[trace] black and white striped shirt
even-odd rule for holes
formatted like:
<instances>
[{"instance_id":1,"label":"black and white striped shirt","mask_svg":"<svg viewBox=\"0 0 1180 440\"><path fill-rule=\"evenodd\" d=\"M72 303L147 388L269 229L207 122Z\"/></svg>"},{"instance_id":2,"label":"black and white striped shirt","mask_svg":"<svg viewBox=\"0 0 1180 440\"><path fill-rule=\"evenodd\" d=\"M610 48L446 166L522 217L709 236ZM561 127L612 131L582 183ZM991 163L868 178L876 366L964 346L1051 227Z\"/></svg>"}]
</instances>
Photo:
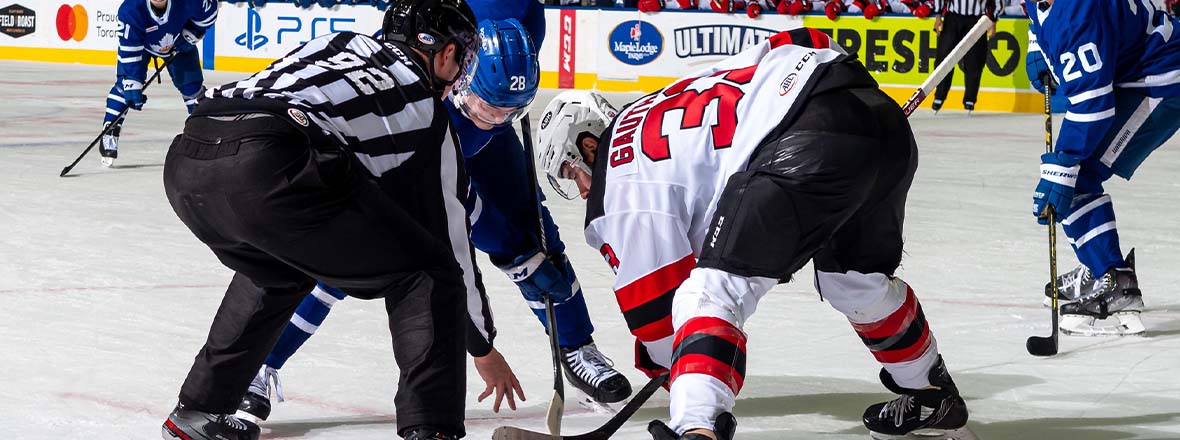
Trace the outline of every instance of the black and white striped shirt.
<instances>
[{"instance_id":1,"label":"black and white striped shirt","mask_svg":"<svg viewBox=\"0 0 1180 440\"><path fill-rule=\"evenodd\" d=\"M1003 0L933 0L934 4L934 9L940 15L944 16L949 13L976 17L986 15L995 18L1002 12L1004 7Z\"/></svg>"},{"instance_id":2,"label":"black and white striped shirt","mask_svg":"<svg viewBox=\"0 0 1180 440\"><path fill-rule=\"evenodd\" d=\"M401 207L440 240L448 241L456 259L463 271L468 293L467 304L471 321L468 344L473 355L485 355L496 332L475 261L469 235L469 225L463 202L467 196L468 186L458 142L451 128L448 113L431 85L430 77L422 63L408 47L396 43L380 42L364 35L346 32L325 35L311 40L251 77L210 90L205 97L209 99L248 99L263 98L283 102L302 111L311 124L355 157Z\"/></svg>"}]
</instances>

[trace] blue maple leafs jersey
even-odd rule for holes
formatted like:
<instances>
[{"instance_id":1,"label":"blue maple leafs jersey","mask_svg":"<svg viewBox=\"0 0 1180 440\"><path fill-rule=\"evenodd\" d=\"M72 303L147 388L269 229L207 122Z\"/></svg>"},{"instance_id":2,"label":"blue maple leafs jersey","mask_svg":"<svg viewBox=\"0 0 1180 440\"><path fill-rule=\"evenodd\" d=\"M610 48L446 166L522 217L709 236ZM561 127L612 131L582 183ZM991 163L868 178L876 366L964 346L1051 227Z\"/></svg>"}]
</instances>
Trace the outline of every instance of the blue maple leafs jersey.
<instances>
[{"instance_id":1,"label":"blue maple leafs jersey","mask_svg":"<svg viewBox=\"0 0 1180 440\"><path fill-rule=\"evenodd\" d=\"M121 78L129 78L142 83L146 78L147 65L150 55L163 56L170 54L175 49L187 49L192 46L184 39L181 32L186 29L198 38L203 36L205 32L217 19L217 0L169 0L163 13L154 13L148 0L124 0L119 9L118 17L123 27L119 41L117 65L117 75Z\"/></svg>"},{"instance_id":2,"label":"blue maple leafs jersey","mask_svg":"<svg viewBox=\"0 0 1180 440\"><path fill-rule=\"evenodd\" d=\"M1056 80L1062 94L1068 98L1067 112L1058 136L1056 150L1062 158L1078 163L1093 154L1114 120L1115 112L1114 90L1132 89L1152 97L1180 97L1180 23L1155 7L1151 0L1055 0L1052 6L1043 10L1034 2L1025 3L1030 19L1030 39L1034 37Z\"/></svg>"}]
</instances>

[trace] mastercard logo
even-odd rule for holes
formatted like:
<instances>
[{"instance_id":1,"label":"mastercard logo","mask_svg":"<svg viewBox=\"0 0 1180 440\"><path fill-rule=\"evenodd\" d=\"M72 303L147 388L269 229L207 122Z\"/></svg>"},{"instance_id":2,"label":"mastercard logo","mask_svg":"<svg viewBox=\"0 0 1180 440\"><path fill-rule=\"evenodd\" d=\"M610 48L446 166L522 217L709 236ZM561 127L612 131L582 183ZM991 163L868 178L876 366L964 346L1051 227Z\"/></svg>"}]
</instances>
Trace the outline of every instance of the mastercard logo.
<instances>
[{"instance_id":1,"label":"mastercard logo","mask_svg":"<svg viewBox=\"0 0 1180 440\"><path fill-rule=\"evenodd\" d=\"M56 26L58 35L64 42L72 39L80 42L86 37L88 30L88 19L86 9L81 5L74 5L72 6L63 4L59 7L56 17Z\"/></svg>"}]
</instances>

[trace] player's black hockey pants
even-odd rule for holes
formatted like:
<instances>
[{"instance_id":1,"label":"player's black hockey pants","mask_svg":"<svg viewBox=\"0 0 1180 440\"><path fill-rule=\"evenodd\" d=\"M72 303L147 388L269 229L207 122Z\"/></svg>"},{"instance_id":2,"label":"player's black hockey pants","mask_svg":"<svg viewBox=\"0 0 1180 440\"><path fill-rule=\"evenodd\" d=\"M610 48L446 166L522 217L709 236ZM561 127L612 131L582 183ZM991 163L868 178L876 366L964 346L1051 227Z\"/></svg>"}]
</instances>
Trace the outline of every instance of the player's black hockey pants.
<instances>
[{"instance_id":1,"label":"player's black hockey pants","mask_svg":"<svg viewBox=\"0 0 1180 440\"><path fill-rule=\"evenodd\" d=\"M965 107L972 108L977 100L983 70L986 66L986 62L989 55L987 36L983 36L975 43L958 63L959 68L963 71L965 88L963 102ZM954 48L978 21L981 16L973 16L961 15L947 12L943 22L943 27L937 38L936 63L941 63ZM945 100L952 85L954 70L952 69L936 88L935 99L941 101Z\"/></svg>"},{"instance_id":2,"label":"player's black hockey pants","mask_svg":"<svg viewBox=\"0 0 1180 440\"><path fill-rule=\"evenodd\" d=\"M215 118L198 116L188 119L184 134L175 137L167 155L164 172L165 193L179 218L224 264L236 272L212 324L207 341L198 354L180 393L180 402L190 408L213 413L233 413L263 361L303 297L311 291L317 279L362 299L384 298L400 376L395 402L399 433L413 426L429 425L450 433L462 434L465 397L465 292L461 270L448 246L432 236L380 190L343 151L326 148L321 152L303 133L277 116Z\"/></svg>"},{"instance_id":3,"label":"player's black hockey pants","mask_svg":"<svg viewBox=\"0 0 1180 440\"><path fill-rule=\"evenodd\" d=\"M713 268L741 276L774 278L785 281L814 257L817 270L828 272L853 271L891 275L899 265L902 253L902 227L906 197L917 165L917 150L907 120L895 102L877 88L831 90L809 98L796 121L774 129L751 158L746 170L730 177L722 195L697 266ZM847 123L847 114L866 115L854 124Z\"/></svg>"}]
</instances>

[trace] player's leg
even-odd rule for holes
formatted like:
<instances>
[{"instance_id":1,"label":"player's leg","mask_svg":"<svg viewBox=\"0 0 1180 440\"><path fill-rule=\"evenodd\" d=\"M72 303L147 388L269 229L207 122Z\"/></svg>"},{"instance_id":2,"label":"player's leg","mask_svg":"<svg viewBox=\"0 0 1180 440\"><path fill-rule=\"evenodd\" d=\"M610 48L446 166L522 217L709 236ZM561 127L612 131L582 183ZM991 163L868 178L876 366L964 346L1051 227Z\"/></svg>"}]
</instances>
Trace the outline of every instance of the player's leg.
<instances>
[{"instance_id":1,"label":"player's leg","mask_svg":"<svg viewBox=\"0 0 1180 440\"><path fill-rule=\"evenodd\" d=\"M668 428L677 434L696 429L714 430L723 415L731 410L744 379L746 334L741 329L763 295L780 280L785 280L802 267L867 198L869 185L877 175L881 152L875 141L860 134L861 128L838 123L837 113L869 111L864 105L858 105L849 92L841 90L810 98L800 117L786 132L774 132L750 160L747 170L731 176L720 199L696 268L678 289L673 302L672 324L675 329L671 371L671 419Z\"/></svg>"},{"instance_id":2,"label":"player's leg","mask_svg":"<svg viewBox=\"0 0 1180 440\"><path fill-rule=\"evenodd\" d=\"M942 29L937 36L937 41L935 65L939 65L950 53L961 38L957 34L954 24L954 19L949 15L943 18L943 25ZM934 98L932 102L932 107L935 112L939 111L944 104L952 85L955 69L952 68L936 88Z\"/></svg>"},{"instance_id":3,"label":"player's leg","mask_svg":"<svg viewBox=\"0 0 1180 440\"><path fill-rule=\"evenodd\" d=\"M883 366L879 377L888 389L903 396L896 400L870 406L863 415L866 426L875 434L902 435L921 429L958 429L965 425L967 418L966 408L940 357L935 339L927 323L919 301L910 286L893 275L902 258L904 210L906 198L917 164L917 150L906 118L889 97L877 90L866 89L855 92L870 110L862 113L874 115L876 120L870 123L878 134L876 144L882 152L877 161L879 170L866 200L846 224L841 226L814 259L817 287L825 300L846 316L868 349Z\"/></svg>"},{"instance_id":4,"label":"player's leg","mask_svg":"<svg viewBox=\"0 0 1180 440\"><path fill-rule=\"evenodd\" d=\"M233 297L260 296L248 287L270 291L299 280L302 293L310 291L316 278L360 298L388 298L392 324L406 327L394 340L403 384L396 397L399 432L426 426L453 435L462 435L465 375L463 332L465 328L462 272L449 248L424 229L365 176L350 167L350 158L333 150L318 151L308 147L307 135L277 117L252 115L248 118L190 117L185 132L171 147L165 165L165 187L169 200L183 222L229 266L242 273L250 271L247 283L235 283ZM259 306L247 304L214 319L210 341L198 357L181 392L181 401L188 409L222 417L236 409L248 385L302 298L301 294L284 296L283 309L270 305L272 295L264 295ZM407 334L426 341L405 349ZM429 402L402 398L402 394L430 396ZM425 297L426 317L415 307ZM265 263L271 271L250 270ZM284 266L269 266L272 259Z\"/></svg>"},{"instance_id":5,"label":"player's leg","mask_svg":"<svg viewBox=\"0 0 1180 440\"><path fill-rule=\"evenodd\" d=\"M961 61L960 65L964 74L964 82L965 88L963 102L964 108L969 111L973 111L977 100L983 71L986 66L987 58L989 54L987 38L984 36L979 39L971 48ZM968 27L964 32L964 37L969 28Z\"/></svg>"},{"instance_id":6,"label":"player's leg","mask_svg":"<svg viewBox=\"0 0 1180 440\"><path fill-rule=\"evenodd\" d=\"M117 118L127 107L127 103L123 96L123 91L121 81L116 81L115 85L111 89L106 98L106 108L104 116L104 128L115 122ZM119 120L114 128L102 137L99 151L102 165L108 167L112 166L118 154L118 143L123 120Z\"/></svg>"},{"instance_id":7,"label":"player's leg","mask_svg":"<svg viewBox=\"0 0 1180 440\"><path fill-rule=\"evenodd\" d=\"M630 383L598 349L592 338L594 329L581 288L573 268L564 254L565 247L551 213L543 204L544 198L539 188L535 191L541 199L530 200L531 191L527 189L526 161L522 144L514 131L507 131L493 137L479 152L465 161L477 205L472 211L472 241L475 247L491 256L493 261L510 260L515 256L536 246L532 239L536 223L534 204L539 205L548 253L557 260L575 292L572 298L554 307L558 337L565 373L573 385L598 402L609 403L621 401L631 394ZM548 331L544 302L525 300L543 327Z\"/></svg>"},{"instance_id":8,"label":"player's leg","mask_svg":"<svg viewBox=\"0 0 1180 440\"><path fill-rule=\"evenodd\" d=\"M312 336L323 322L334 304L347 296L344 292L318 282L316 286L301 302L249 387L237 412L238 417L249 417L256 421L267 419L271 411L271 400L272 393L281 403L284 399L278 372L289 358Z\"/></svg>"},{"instance_id":9,"label":"player's leg","mask_svg":"<svg viewBox=\"0 0 1180 440\"><path fill-rule=\"evenodd\" d=\"M198 98L204 93L203 74L200 63L198 50L194 45L182 45L181 49L168 64L168 72L174 85L181 94L187 109L190 114L195 108Z\"/></svg>"},{"instance_id":10,"label":"player's leg","mask_svg":"<svg viewBox=\"0 0 1180 440\"><path fill-rule=\"evenodd\" d=\"M1137 315L1144 305L1137 284L1133 250L1125 259L1121 250L1112 199L1103 192L1102 183L1113 175L1129 179L1148 155L1174 135L1180 126L1180 99L1150 98L1130 91L1117 91L1116 96L1116 116L1112 127L1104 137L1095 156L1083 162L1079 175L1071 214L1062 220L1062 226L1080 262L1078 281L1060 280L1066 297L1080 302L1062 305L1062 330L1068 333L1092 335L1107 334L1136 334L1145 331ZM1096 326L1096 320L1103 319L1113 314L1120 319L1117 326Z\"/></svg>"}]
</instances>

